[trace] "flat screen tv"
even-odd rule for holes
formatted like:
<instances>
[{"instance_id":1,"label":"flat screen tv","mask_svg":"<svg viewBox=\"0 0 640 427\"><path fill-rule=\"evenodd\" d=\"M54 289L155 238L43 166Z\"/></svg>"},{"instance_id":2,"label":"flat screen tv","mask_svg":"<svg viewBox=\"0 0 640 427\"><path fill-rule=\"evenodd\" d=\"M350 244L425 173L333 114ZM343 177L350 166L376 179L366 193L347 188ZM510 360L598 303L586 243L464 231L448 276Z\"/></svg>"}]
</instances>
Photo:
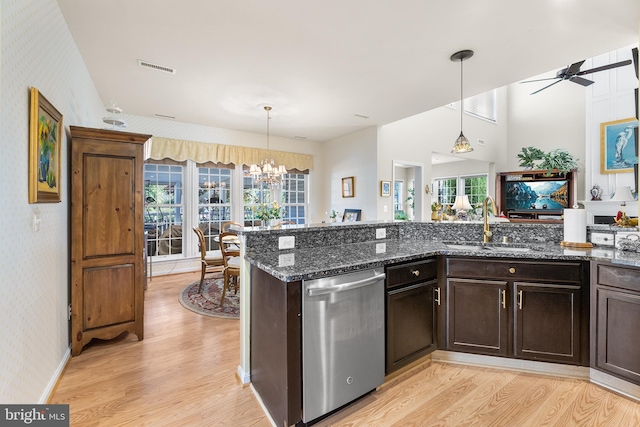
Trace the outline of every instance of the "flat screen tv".
<instances>
[{"instance_id":1,"label":"flat screen tv","mask_svg":"<svg viewBox=\"0 0 640 427\"><path fill-rule=\"evenodd\" d=\"M544 180L546 181L506 182L506 209L522 211L525 210L561 210L569 207L569 180Z\"/></svg>"}]
</instances>

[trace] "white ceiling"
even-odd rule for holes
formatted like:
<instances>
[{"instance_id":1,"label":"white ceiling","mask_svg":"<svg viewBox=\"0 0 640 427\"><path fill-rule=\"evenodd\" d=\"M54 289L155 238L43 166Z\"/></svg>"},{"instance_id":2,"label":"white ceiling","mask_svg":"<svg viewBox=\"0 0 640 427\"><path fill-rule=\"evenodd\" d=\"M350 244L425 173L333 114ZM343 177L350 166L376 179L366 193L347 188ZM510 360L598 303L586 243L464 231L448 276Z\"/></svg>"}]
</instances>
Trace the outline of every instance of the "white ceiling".
<instances>
[{"instance_id":1,"label":"white ceiling","mask_svg":"<svg viewBox=\"0 0 640 427\"><path fill-rule=\"evenodd\" d=\"M175 116L176 121L262 133L266 133L266 114L259 104L273 104L270 134L287 137L301 136L314 141L324 141L374 125L382 125L456 101L460 96L460 64L449 61L450 54L463 49L473 49L476 55L464 63L464 97L564 67L570 63L638 43L640 0L541 0L529 1L499 0L457 0L439 1L417 0L277 0L268 2L263 0L57 0L105 106L115 100L125 113L152 117L156 114ZM177 69L173 75L137 66L138 59ZM358 118L355 114L367 115L368 119Z\"/></svg>"}]
</instances>

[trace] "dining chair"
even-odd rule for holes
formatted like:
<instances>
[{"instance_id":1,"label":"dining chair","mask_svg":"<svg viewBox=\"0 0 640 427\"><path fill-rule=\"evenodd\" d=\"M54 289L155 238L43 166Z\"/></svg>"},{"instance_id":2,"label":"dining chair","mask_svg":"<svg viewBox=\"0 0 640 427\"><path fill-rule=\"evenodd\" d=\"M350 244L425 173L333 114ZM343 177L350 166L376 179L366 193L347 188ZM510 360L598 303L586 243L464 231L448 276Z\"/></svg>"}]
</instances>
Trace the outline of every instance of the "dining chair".
<instances>
[{"instance_id":1,"label":"dining chair","mask_svg":"<svg viewBox=\"0 0 640 427\"><path fill-rule=\"evenodd\" d=\"M216 272L224 272L224 261L221 250L209 251L211 252L207 253L205 238L203 231L198 227L193 227L193 230L198 237L198 244L201 256L201 277L198 289L198 293L201 293L204 280L206 274Z\"/></svg>"},{"instance_id":2,"label":"dining chair","mask_svg":"<svg viewBox=\"0 0 640 427\"><path fill-rule=\"evenodd\" d=\"M229 231L229 227L232 225L239 227L241 227L243 226L239 223L231 221L226 222L222 223L220 232L227 232Z\"/></svg>"},{"instance_id":3,"label":"dining chair","mask_svg":"<svg viewBox=\"0 0 640 427\"><path fill-rule=\"evenodd\" d=\"M231 279L233 276L234 291L237 295L238 287L238 283L240 272L240 251L232 245L226 244L224 242L224 238L228 236L235 236L235 233L229 232L222 232L219 236L220 248L222 255L224 265L223 274L224 279L220 305L223 306L227 289L229 289L231 284Z\"/></svg>"}]
</instances>

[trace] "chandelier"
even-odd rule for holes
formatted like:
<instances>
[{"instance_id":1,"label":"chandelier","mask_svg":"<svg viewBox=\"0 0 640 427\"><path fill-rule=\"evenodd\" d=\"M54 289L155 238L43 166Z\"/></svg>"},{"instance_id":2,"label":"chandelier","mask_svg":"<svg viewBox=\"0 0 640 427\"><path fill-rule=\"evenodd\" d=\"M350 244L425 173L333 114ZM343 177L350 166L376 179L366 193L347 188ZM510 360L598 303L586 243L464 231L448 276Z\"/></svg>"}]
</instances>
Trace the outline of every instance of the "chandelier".
<instances>
[{"instance_id":1,"label":"chandelier","mask_svg":"<svg viewBox=\"0 0 640 427\"><path fill-rule=\"evenodd\" d=\"M461 129L459 137L457 138L451 151L452 154L460 154L474 151L470 144L469 140L464 135L462 130L463 122L463 61L472 57L474 53L472 50L463 50L453 54L450 58L451 61L460 61L460 88L460 127Z\"/></svg>"},{"instance_id":2,"label":"chandelier","mask_svg":"<svg viewBox=\"0 0 640 427\"><path fill-rule=\"evenodd\" d=\"M287 174L287 170L283 165L277 166L272 158L266 157L262 160L260 165L254 164L250 165L249 175L253 177L254 182L259 183L263 183L272 187L276 187L280 185L283 175ZM270 112L273 108L267 105L263 107L267 114L267 156L269 156L269 130Z\"/></svg>"}]
</instances>

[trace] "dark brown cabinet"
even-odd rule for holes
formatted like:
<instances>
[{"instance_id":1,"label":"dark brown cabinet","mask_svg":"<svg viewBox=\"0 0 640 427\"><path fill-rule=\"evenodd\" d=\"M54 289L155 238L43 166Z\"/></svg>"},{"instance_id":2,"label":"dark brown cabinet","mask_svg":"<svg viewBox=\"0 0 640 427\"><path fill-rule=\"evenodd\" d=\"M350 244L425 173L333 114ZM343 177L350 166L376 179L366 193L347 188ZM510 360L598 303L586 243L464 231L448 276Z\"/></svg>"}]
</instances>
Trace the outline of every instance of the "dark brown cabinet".
<instances>
[{"instance_id":1,"label":"dark brown cabinet","mask_svg":"<svg viewBox=\"0 0 640 427\"><path fill-rule=\"evenodd\" d=\"M494 355L508 355L508 332L508 312L506 303L507 281L480 280L476 279L452 278L447 281L447 302L448 306L447 337L447 346L449 350Z\"/></svg>"},{"instance_id":2,"label":"dark brown cabinet","mask_svg":"<svg viewBox=\"0 0 640 427\"><path fill-rule=\"evenodd\" d=\"M387 289L386 302L387 317L386 326L386 373L389 374L407 365L432 352L436 349L436 320L437 308L440 303L437 281L437 261L435 257L430 259L398 265L390 266L386 270L387 278L386 285Z\"/></svg>"},{"instance_id":3,"label":"dark brown cabinet","mask_svg":"<svg viewBox=\"0 0 640 427\"><path fill-rule=\"evenodd\" d=\"M445 284L447 305L445 333L446 346L448 350L490 355L514 357L531 360L582 365L588 365L588 292L581 289L588 284L588 264L580 262L537 261L533 262L499 259L459 258L450 257L446 261L446 280Z\"/></svg>"},{"instance_id":4,"label":"dark brown cabinet","mask_svg":"<svg viewBox=\"0 0 640 427\"><path fill-rule=\"evenodd\" d=\"M143 192L143 144L152 136L107 130L83 128L71 126L71 242L72 356L78 355L86 344L94 338L111 339L126 331L137 334L138 339L143 340L144 277Z\"/></svg>"},{"instance_id":5,"label":"dark brown cabinet","mask_svg":"<svg viewBox=\"0 0 640 427\"><path fill-rule=\"evenodd\" d=\"M595 302L592 308L592 337L593 341L591 363L592 367L636 384L640 386L640 341L638 337L640 329L640 268L622 266L593 262L592 267L592 297Z\"/></svg>"}]
</instances>

